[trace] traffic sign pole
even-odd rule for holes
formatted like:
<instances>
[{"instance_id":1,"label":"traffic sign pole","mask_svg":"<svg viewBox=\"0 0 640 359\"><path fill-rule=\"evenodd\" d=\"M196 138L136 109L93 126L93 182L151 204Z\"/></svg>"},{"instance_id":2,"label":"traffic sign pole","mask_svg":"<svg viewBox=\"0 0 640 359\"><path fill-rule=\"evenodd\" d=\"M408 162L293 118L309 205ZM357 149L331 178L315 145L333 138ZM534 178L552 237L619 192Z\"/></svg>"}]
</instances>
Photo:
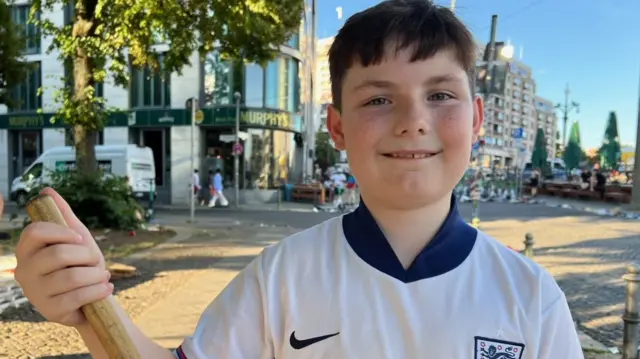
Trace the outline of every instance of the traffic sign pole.
<instances>
[{"instance_id":1,"label":"traffic sign pole","mask_svg":"<svg viewBox=\"0 0 640 359\"><path fill-rule=\"evenodd\" d=\"M241 146L240 141L240 105L241 95L239 92L235 92L234 95L236 102L236 110L235 133L235 143L233 148L234 162L234 176L235 198L235 204L238 208L240 203L239 199L240 195L239 190L239 181L240 177L239 172L239 158L240 154L236 150L238 146Z\"/></svg>"}]
</instances>

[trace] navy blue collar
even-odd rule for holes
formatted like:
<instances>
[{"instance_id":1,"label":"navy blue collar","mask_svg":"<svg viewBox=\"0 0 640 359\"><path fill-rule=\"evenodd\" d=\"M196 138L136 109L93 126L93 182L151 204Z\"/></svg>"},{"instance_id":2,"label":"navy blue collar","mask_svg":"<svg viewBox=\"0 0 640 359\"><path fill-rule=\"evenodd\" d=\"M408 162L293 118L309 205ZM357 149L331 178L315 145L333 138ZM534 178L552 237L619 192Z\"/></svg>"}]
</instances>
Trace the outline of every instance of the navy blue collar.
<instances>
[{"instance_id":1,"label":"navy blue collar","mask_svg":"<svg viewBox=\"0 0 640 359\"><path fill-rule=\"evenodd\" d=\"M432 240L418 255L409 268L405 270L370 212L362 200L356 210L343 217L343 231L348 243L358 256L372 267L405 283L412 282L441 275L456 268L468 257L475 243L477 235L477 230L465 223L458 213L456 198L452 196L450 211L442 226Z\"/></svg>"}]
</instances>

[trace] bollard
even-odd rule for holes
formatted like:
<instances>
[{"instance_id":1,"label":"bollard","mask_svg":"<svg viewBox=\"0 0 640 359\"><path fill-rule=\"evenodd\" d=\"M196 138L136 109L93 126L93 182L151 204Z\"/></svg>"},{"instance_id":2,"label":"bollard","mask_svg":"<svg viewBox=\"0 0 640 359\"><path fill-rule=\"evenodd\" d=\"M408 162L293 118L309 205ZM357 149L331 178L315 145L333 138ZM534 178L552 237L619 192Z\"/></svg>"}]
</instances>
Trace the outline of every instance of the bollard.
<instances>
[{"instance_id":1,"label":"bollard","mask_svg":"<svg viewBox=\"0 0 640 359\"><path fill-rule=\"evenodd\" d=\"M534 258L533 247L535 243L534 239L533 234L529 233L526 233L525 237L524 246L524 255L529 258Z\"/></svg>"},{"instance_id":2,"label":"bollard","mask_svg":"<svg viewBox=\"0 0 640 359\"><path fill-rule=\"evenodd\" d=\"M638 359L638 337L637 332L640 321L640 315L638 306L639 302L639 298L638 283L640 283L640 266L636 262L627 267L627 273L623 277L626 283L626 290L625 311L622 317L624 323L623 346L623 359Z\"/></svg>"}]
</instances>

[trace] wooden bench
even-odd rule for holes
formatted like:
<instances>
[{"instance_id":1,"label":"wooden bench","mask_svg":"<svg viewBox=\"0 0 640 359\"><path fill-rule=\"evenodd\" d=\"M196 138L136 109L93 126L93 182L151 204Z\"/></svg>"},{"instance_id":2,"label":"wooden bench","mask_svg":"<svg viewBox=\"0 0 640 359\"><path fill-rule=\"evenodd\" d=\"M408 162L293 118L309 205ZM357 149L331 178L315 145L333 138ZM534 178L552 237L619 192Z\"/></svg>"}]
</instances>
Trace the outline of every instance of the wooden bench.
<instances>
[{"instance_id":1,"label":"wooden bench","mask_svg":"<svg viewBox=\"0 0 640 359\"><path fill-rule=\"evenodd\" d=\"M562 196L564 192L564 189L556 187L547 187L547 193L552 196Z\"/></svg>"},{"instance_id":2,"label":"wooden bench","mask_svg":"<svg viewBox=\"0 0 640 359\"><path fill-rule=\"evenodd\" d=\"M314 202L322 197L323 188L319 186L303 185L298 185L293 187L292 194L292 200L295 201L306 200L310 200Z\"/></svg>"},{"instance_id":3,"label":"wooden bench","mask_svg":"<svg viewBox=\"0 0 640 359\"><path fill-rule=\"evenodd\" d=\"M582 199L591 200L600 200L601 196L599 192L596 191L592 191L588 189L581 189L577 191L579 192L578 198Z\"/></svg>"},{"instance_id":4,"label":"wooden bench","mask_svg":"<svg viewBox=\"0 0 640 359\"><path fill-rule=\"evenodd\" d=\"M609 193L605 193L604 197L605 201L609 202L624 203L630 203L631 201L631 195L621 192L607 192Z\"/></svg>"}]
</instances>

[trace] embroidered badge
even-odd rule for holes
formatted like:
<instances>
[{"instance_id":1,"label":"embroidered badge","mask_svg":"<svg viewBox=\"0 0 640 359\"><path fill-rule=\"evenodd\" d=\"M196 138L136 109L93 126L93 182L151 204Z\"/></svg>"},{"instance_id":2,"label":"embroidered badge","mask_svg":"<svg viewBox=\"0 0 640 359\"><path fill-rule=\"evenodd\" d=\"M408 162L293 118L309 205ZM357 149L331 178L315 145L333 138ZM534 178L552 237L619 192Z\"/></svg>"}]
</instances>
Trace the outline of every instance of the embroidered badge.
<instances>
[{"instance_id":1,"label":"embroidered badge","mask_svg":"<svg viewBox=\"0 0 640 359\"><path fill-rule=\"evenodd\" d=\"M476 336L475 339L475 345L474 350L475 354L474 359L521 359L525 346L523 343L518 343L495 339Z\"/></svg>"}]
</instances>

